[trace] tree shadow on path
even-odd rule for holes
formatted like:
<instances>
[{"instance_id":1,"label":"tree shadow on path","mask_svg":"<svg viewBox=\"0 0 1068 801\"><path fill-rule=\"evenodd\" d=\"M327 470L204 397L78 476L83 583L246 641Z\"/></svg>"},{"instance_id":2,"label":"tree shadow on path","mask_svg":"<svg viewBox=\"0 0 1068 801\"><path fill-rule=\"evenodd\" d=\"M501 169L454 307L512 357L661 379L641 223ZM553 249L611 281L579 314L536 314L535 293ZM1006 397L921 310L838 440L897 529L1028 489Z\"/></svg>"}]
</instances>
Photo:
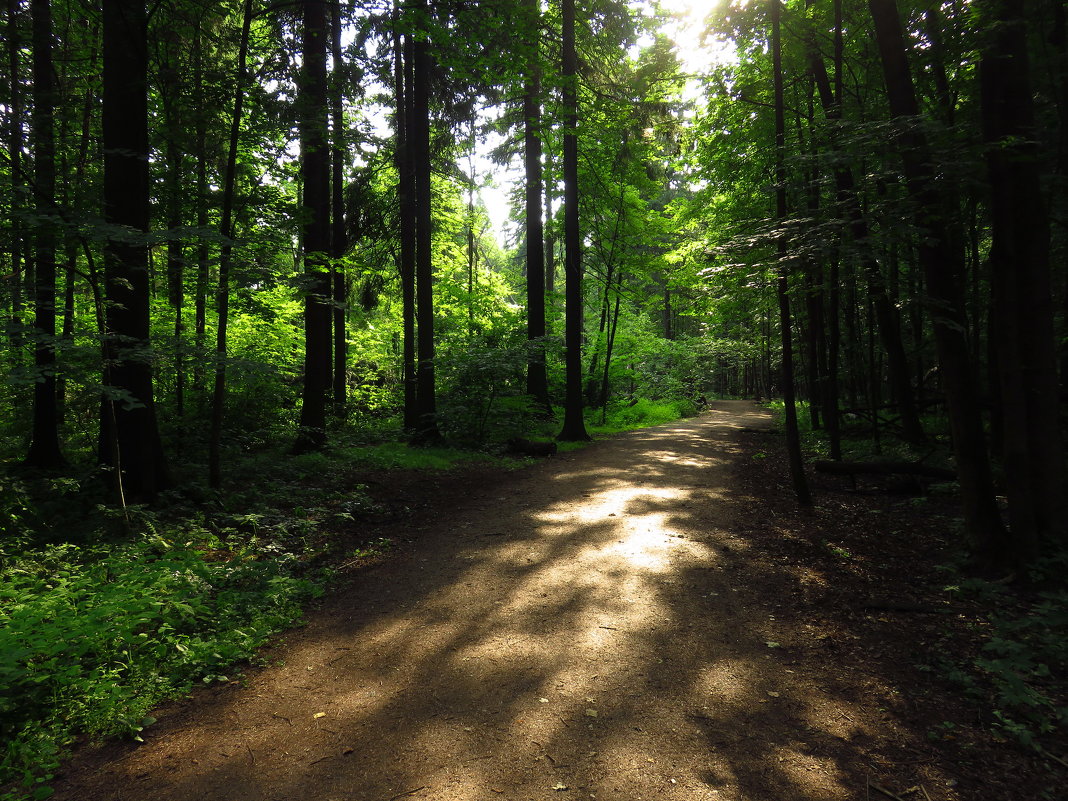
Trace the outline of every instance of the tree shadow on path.
<instances>
[{"instance_id":1,"label":"tree shadow on path","mask_svg":"<svg viewBox=\"0 0 1068 801\"><path fill-rule=\"evenodd\" d=\"M409 553L365 573L276 652L285 663L252 673L246 684L192 704L147 732L145 744L111 749L111 761L77 758L57 787L58 799L266 799L483 801L487 799L720 800L843 799L863 797L868 750L879 736L866 700L881 679L861 688L804 662L805 627L782 628L776 610L798 579L779 570L740 534L739 515L762 513L749 499L732 496L731 465L748 456L737 449L737 429L770 425L766 414L750 403L722 401L700 418L622 435L523 472L490 488L471 486ZM880 721L907 750L915 735L893 722Z\"/></svg>"}]
</instances>

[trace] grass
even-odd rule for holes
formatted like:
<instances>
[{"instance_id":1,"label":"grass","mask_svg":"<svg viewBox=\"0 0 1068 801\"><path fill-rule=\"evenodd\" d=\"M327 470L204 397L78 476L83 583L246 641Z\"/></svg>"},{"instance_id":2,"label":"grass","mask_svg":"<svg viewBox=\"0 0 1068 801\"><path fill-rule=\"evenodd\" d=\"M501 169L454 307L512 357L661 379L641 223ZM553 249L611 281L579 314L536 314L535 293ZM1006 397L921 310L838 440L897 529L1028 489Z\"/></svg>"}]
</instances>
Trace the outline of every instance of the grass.
<instances>
[{"instance_id":1,"label":"grass","mask_svg":"<svg viewBox=\"0 0 1068 801\"><path fill-rule=\"evenodd\" d=\"M585 409L585 428L592 437L603 438L621 432L665 424L697 413L697 407L689 400L658 400L639 399L631 403L611 403L604 417L606 422L601 422L603 412L599 409ZM560 420L553 420L544 422L528 435L534 439L553 439L559 430ZM586 443L578 442L559 442L558 447L562 453L585 447Z\"/></svg>"},{"instance_id":2,"label":"grass","mask_svg":"<svg viewBox=\"0 0 1068 801\"><path fill-rule=\"evenodd\" d=\"M353 446L339 449L336 454L341 461L351 467L389 470L394 469L409 469L438 471L452 469L466 464L494 462L496 458L486 453L446 446L434 447L412 447L403 442L384 442L378 444Z\"/></svg>"},{"instance_id":3,"label":"grass","mask_svg":"<svg viewBox=\"0 0 1068 801\"><path fill-rule=\"evenodd\" d=\"M588 429L591 434L604 436L625 431L654 426L672 422L681 418L692 416L698 412L696 407L690 400L663 400L657 401L641 399L632 404L618 404L610 405L604 423L600 423L601 414L599 410L593 411L588 422Z\"/></svg>"},{"instance_id":4,"label":"grass","mask_svg":"<svg viewBox=\"0 0 1068 801\"><path fill-rule=\"evenodd\" d=\"M299 576L296 554L248 549L231 551L205 531L160 530L142 513L138 535L121 544L101 540L91 544L57 544L38 549L8 548L0 552L0 788L11 785L1 798L47 798L49 781L63 749L79 734L140 737L140 732L154 721L147 713L163 701L185 695L194 685L226 680L234 664L251 657L269 636L299 620L304 602L321 592L321 583Z\"/></svg>"}]
</instances>

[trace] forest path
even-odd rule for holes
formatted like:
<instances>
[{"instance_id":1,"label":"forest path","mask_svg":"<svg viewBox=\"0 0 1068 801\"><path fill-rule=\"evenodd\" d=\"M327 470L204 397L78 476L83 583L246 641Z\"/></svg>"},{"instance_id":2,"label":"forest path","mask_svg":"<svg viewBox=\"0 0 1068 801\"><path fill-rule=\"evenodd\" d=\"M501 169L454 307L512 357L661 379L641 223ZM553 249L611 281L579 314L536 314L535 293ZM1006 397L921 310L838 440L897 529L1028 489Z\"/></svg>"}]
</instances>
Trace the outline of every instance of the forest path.
<instances>
[{"instance_id":1,"label":"forest path","mask_svg":"<svg viewBox=\"0 0 1068 801\"><path fill-rule=\"evenodd\" d=\"M698 418L628 433L532 467L456 498L411 550L363 573L271 654L281 664L251 672L244 687L224 687L164 713L141 745L112 745L102 754L81 754L56 784L58 799L398 801L470 801L543 799L776 801L863 798L862 744L879 724L855 693L837 690L822 661L809 666L778 644L804 634L784 632L775 618L779 572L745 539L738 515L762 513L732 482L732 463L753 457L738 447L739 429L770 426L769 414L747 401L720 401Z\"/></svg>"}]
</instances>

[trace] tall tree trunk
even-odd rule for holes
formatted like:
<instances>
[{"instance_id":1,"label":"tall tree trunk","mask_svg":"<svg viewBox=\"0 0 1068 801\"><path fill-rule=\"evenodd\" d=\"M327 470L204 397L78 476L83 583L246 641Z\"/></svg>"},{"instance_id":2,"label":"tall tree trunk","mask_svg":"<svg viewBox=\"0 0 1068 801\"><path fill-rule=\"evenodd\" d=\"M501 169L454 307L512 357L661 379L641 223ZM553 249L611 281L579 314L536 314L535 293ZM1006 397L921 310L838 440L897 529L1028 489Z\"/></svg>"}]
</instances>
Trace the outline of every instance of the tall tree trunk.
<instances>
[{"instance_id":1,"label":"tall tree trunk","mask_svg":"<svg viewBox=\"0 0 1068 801\"><path fill-rule=\"evenodd\" d=\"M206 236L208 224L208 189L207 110L202 106L196 110L194 130L195 141L196 179L195 199L198 234L196 263L197 267L194 294L194 353L192 383L195 393L201 398L204 388L204 373L206 334L206 313L209 276L209 244ZM204 64L202 20L198 19L194 36L194 95L196 103L204 103Z\"/></svg>"},{"instance_id":2,"label":"tall tree trunk","mask_svg":"<svg viewBox=\"0 0 1068 801\"><path fill-rule=\"evenodd\" d=\"M938 185L933 170L932 154L923 132L914 123L920 112L907 59L905 39L895 0L869 0L891 113L901 127L896 140L905 171L907 190L914 204L917 227L928 232L920 241L918 252L931 304L931 318L949 416L956 464L960 480L965 527L976 551L989 561L999 558L1006 550L1005 532L996 506L974 372L967 341L964 302L963 252L952 197Z\"/></svg>"},{"instance_id":3,"label":"tall tree trunk","mask_svg":"<svg viewBox=\"0 0 1068 801\"><path fill-rule=\"evenodd\" d=\"M527 29L530 33L527 45L530 50L527 60L523 102L525 187L527 322L527 335L529 344L526 392L545 415L552 415L547 381L545 344L546 326L545 294L546 284L544 230L542 215L542 191L543 183L540 94L541 87L538 43L540 39L540 6L538 0L529 0L523 5L527 13Z\"/></svg>"},{"instance_id":4,"label":"tall tree trunk","mask_svg":"<svg viewBox=\"0 0 1068 801\"><path fill-rule=\"evenodd\" d=\"M564 206L565 296L565 396L563 428L557 438L563 441L585 441L590 439L584 425L583 410L581 343L583 322L583 305L578 173L578 60L575 36L576 13L575 0L563 0L562 7L563 149Z\"/></svg>"},{"instance_id":5,"label":"tall tree trunk","mask_svg":"<svg viewBox=\"0 0 1068 801\"><path fill-rule=\"evenodd\" d=\"M342 25L340 0L331 2L331 52L333 63L333 83L330 96L332 124L331 227L333 347L333 400L337 413L343 413L347 394L347 333L346 329L347 291L347 280L341 261L348 249L346 230L344 195L344 168L348 158L343 110L345 69L341 44Z\"/></svg>"},{"instance_id":6,"label":"tall tree trunk","mask_svg":"<svg viewBox=\"0 0 1068 801\"><path fill-rule=\"evenodd\" d=\"M9 95L6 99L8 108L7 146L8 150L10 191L9 207L11 219L10 250L10 294L11 298L9 331L10 345L16 362L21 362L23 342L23 276L24 260L21 205L23 183L22 168L23 135L22 72L21 58L22 40L20 29L20 19L22 12L22 0L8 0L5 32L7 43Z\"/></svg>"},{"instance_id":7,"label":"tall tree trunk","mask_svg":"<svg viewBox=\"0 0 1068 801\"><path fill-rule=\"evenodd\" d=\"M782 389L784 401L787 448L793 485L799 506L810 506L812 501L803 465L795 396L791 315L788 287L787 243L784 235L780 233L778 240L778 252L779 258L777 287L782 345ZM773 68L774 75L776 161L776 217L780 225L784 224L787 216L785 149L785 112L781 42L781 0L771 0Z\"/></svg>"},{"instance_id":8,"label":"tall tree trunk","mask_svg":"<svg viewBox=\"0 0 1068 801\"><path fill-rule=\"evenodd\" d=\"M1003 448L1012 538L1009 557L1022 564L1038 555L1043 540L1064 539L1064 471L1060 432L1059 390L1049 254L1049 217L1042 196L1042 179L1029 68L1026 23L1021 0L984 0L982 6L996 23L982 57L980 68L981 106L990 186L992 241L990 257L993 274L992 296L998 309L998 354L1004 430Z\"/></svg>"},{"instance_id":9,"label":"tall tree trunk","mask_svg":"<svg viewBox=\"0 0 1068 801\"><path fill-rule=\"evenodd\" d=\"M97 96L93 88L86 87L81 110L80 131L73 172L68 163L63 165L63 192L61 202L64 208L74 208L76 195L84 191L86 173L89 167L93 128L93 112L97 104ZM76 310L76 288L78 255L86 242L68 225L65 234L65 276L61 342L61 353L70 353L74 343L74 330ZM61 373L57 378L57 398L59 405L59 421L62 426L67 411L66 396L66 377ZM89 69L99 69L95 44L89 56ZM90 290L95 296L99 290L90 271ZM96 42L98 30L94 27L91 38Z\"/></svg>"},{"instance_id":10,"label":"tall tree trunk","mask_svg":"<svg viewBox=\"0 0 1068 801\"><path fill-rule=\"evenodd\" d=\"M303 0L302 66L298 91L299 124L304 217L303 248L305 275L305 360L300 427L294 449L296 453L320 449L326 444L326 406L331 387L331 322L330 301L332 289L327 261L330 251L330 163L327 132L328 126L327 52L329 41L326 6L321 0Z\"/></svg>"},{"instance_id":11,"label":"tall tree trunk","mask_svg":"<svg viewBox=\"0 0 1068 801\"><path fill-rule=\"evenodd\" d=\"M827 339L827 363L826 382L823 395L823 414L828 435L831 460L841 461L841 435L839 405L840 367L840 309L839 258L836 254L832 256L828 278Z\"/></svg>"},{"instance_id":12,"label":"tall tree trunk","mask_svg":"<svg viewBox=\"0 0 1068 801\"><path fill-rule=\"evenodd\" d=\"M476 143L475 117L473 113L469 121L469 135L467 155L468 162L467 189L467 205L465 218L467 257L467 288L468 336L469 340L473 338L476 330L475 317L478 259L475 225L475 203L476 169L474 163Z\"/></svg>"},{"instance_id":13,"label":"tall tree trunk","mask_svg":"<svg viewBox=\"0 0 1068 801\"><path fill-rule=\"evenodd\" d=\"M623 274L621 270L618 274L616 293L610 328L608 334L599 400L599 404L602 410L601 421L605 424L607 412L607 404L609 396L609 386L610 368L620 313L623 279Z\"/></svg>"},{"instance_id":14,"label":"tall tree trunk","mask_svg":"<svg viewBox=\"0 0 1068 801\"><path fill-rule=\"evenodd\" d=\"M214 488L221 487L221 446L222 426L225 413L227 382L226 364L231 270L234 230L233 216L236 188L236 173L240 128L243 112L247 67L248 42L251 28L253 0L245 0L238 58L238 68L235 80L234 104L230 123L229 142L224 178L220 232L222 239L220 254L218 284L216 296L217 319L215 366L209 441L209 485Z\"/></svg>"},{"instance_id":15,"label":"tall tree trunk","mask_svg":"<svg viewBox=\"0 0 1068 801\"><path fill-rule=\"evenodd\" d=\"M415 282L418 362L416 379L418 420L414 441L420 444L432 443L440 438L437 423L435 372L435 353L433 287L432 217L429 85L433 66L428 35L422 31L417 34L413 45L412 124L409 134L413 149L416 236L415 247ZM427 0L417 0L415 10L421 19L430 13Z\"/></svg>"},{"instance_id":16,"label":"tall tree trunk","mask_svg":"<svg viewBox=\"0 0 1068 801\"><path fill-rule=\"evenodd\" d=\"M585 395L587 403L592 406L597 405L598 369L602 347L606 344L607 337L606 332L610 323L611 295L611 287L614 269L614 260L610 255L605 268L605 279L599 304L601 309L599 319L597 334L592 347L587 371Z\"/></svg>"},{"instance_id":17,"label":"tall tree trunk","mask_svg":"<svg viewBox=\"0 0 1068 801\"><path fill-rule=\"evenodd\" d=\"M133 236L109 239L105 247L106 327L105 347L106 351L105 394L101 419L101 461L115 469L122 498L149 498L171 484L155 413L150 345L148 250L144 238L150 222L150 194L147 86L147 16L143 0L103 0L103 78L102 139L104 158L104 219L109 225L125 228Z\"/></svg>"},{"instance_id":18,"label":"tall tree trunk","mask_svg":"<svg viewBox=\"0 0 1068 801\"><path fill-rule=\"evenodd\" d=\"M553 303L555 291L556 261L556 246L555 227L553 223L553 200L552 183L546 176L550 170L549 153L544 153L546 164L543 174L543 179L545 210L544 225L545 247L545 290L547 301L547 314L546 334L550 334L550 326L548 320L552 319Z\"/></svg>"},{"instance_id":19,"label":"tall tree trunk","mask_svg":"<svg viewBox=\"0 0 1068 801\"><path fill-rule=\"evenodd\" d=\"M169 302L174 312L173 341L175 365L175 399L179 447L184 435L185 393L184 314L184 246L179 234L183 219L184 175L184 153L178 140L185 123L180 112L182 85L177 64L167 63L160 66L160 86L159 91L165 127L165 158L167 173L165 193L168 234L167 247L167 281ZM175 45L167 46L166 59L175 59Z\"/></svg>"},{"instance_id":20,"label":"tall tree trunk","mask_svg":"<svg viewBox=\"0 0 1068 801\"><path fill-rule=\"evenodd\" d=\"M65 460L61 452L58 434L58 409L56 387L56 231L58 223L55 205L55 146L54 113L56 98L53 74L51 6L49 0L31 0L33 55L33 101L32 124L34 151L34 197L38 222L35 234L35 285L34 344L36 379L34 386L32 437L25 463L30 466L49 470L64 467Z\"/></svg>"},{"instance_id":21,"label":"tall tree trunk","mask_svg":"<svg viewBox=\"0 0 1068 801\"><path fill-rule=\"evenodd\" d=\"M399 236L400 242L399 265L402 293L402 323L403 327L402 366L404 393L404 427L406 432L415 432L418 426L415 326L415 197L413 165L414 155L410 136L412 111L411 96L414 44L411 33L402 37L398 30L394 35L396 118L396 161L398 173ZM399 10L395 10L395 17L399 17Z\"/></svg>"}]
</instances>

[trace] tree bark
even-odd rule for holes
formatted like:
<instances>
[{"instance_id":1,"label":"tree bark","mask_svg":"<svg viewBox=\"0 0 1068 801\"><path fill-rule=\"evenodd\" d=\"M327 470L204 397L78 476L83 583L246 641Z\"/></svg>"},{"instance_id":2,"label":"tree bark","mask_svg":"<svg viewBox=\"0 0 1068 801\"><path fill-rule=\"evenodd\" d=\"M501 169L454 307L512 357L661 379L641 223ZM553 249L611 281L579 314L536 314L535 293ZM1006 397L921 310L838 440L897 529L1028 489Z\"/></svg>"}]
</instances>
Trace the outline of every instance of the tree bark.
<instances>
[{"instance_id":1,"label":"tree bark","mask_svg":"<svg viewBox=\"0 0 1068 801\"><path fill-rule=\"evenodd\" d=\"M206 236L208 224L208 166L207 139L207 110L198 107L194 126L196 170L196 189L195 193L196 221L199 232L196 261L197 268L194 295L194 353L192 369L192 381L194 392L200 397L204 388L204 371L206 332L206 312L209 277L209 246ZM194 36L194 93L196 101L200 103L204 101L203 62L203 36L199 19Z\"/></svg>"},{"instance_id":2,"label":"tree bark","mask_svg":"<svg viewBox=\"0 0 1068 801\"><path fill-rule=\"evenodd\" d=\"M61 452L58 433L58 413L56 373L56 282L57 220L55 205L55 147L54 114L56 95L53 76L51 7L49 0L31 0L33 55L32 67L33 83L32 127L34 148L34 197L38 222L35 234L35 282L34 345L36 380L34 386L33 419L31 441L25 462L28 466L50 470L62 468L66 462Z\"/></svg>"},{"instance_id":3,"label":"tree bark","mask_svg":"<svg viewBox=\"0 0 1068 801\"><path fill-rule=\"evenodd\" d=\"M214 488L221 487L221 440L227 389L227 373L226 364L231 271L234 232L233 211L235 203L237 158L247 76L247 63L248 43L251 28L253 0L245 0L238 58L238 68L235 80L234 104L230 123L229 142L224 177L220 234L223 240L220 251L219 273L216 297L217 321L215 367L209 441L209 485Z\"/></svg>"},{"instance_id":4,"label":"tree bark","mask_svg":"<svg viewBox=\"0 0 1068 801\"><path fill-rule=\"evenodd\" d=\"M553 414L549 395L546 368L545 249L542 213L542 189L543 185L540 95L541 89L538 43L540 39L540 17L538 0L529 0L525 4L529 52L527 60L523 102L525 187L527 323L527 334L529 345L526 392L546 416Z\"/></svg>"},{"instance_id":5,"label":"tree bark","mask_svg":"<svg viewBox=\"0 0 1068 801\"><path fill-rule=\"evenodd\" d=\"M344 196L344 167L348 160L343 109L345 71L341 41L342 25L340 0L331 2L331 54L333 62L333 83L330 94L332 125L331 182L331 249L333 348L333 401L336 413L343 414L347 395L347 279L341 261L348 251Z\"/></svg>"},{"instance_id":6,"label":"tree bark","mask_svg":"<svg viewBox=\"0 0 1068 801\"><path fill-rule=\"evenodd\" d=\"M1050 267L1050 229L1048 212L1043 201L1041 169L1028 59L1025 4L1019 0L985 0L982 5L995 23L980 62L981 108L990 185L992 296L997 309L997 343L1003 418L1003 451L1012 538L1009 557L1022 564L1039 555L1043 542L1064 539L1063 520L1064 472L1060 430L1059 388Z\"/></svg>"},{"instance_id":7,"label":"tree bark","mask_svg":"<svg viewBox=\"0 0 1068 801\"><path fill-rule=\"evenodd\" d=\"M435 366L435 340L434 331L431 168L429 91L433 66L428 32L422 31L416 35L413 45L412 123L409 135L412 144L415 199L415 294L418 356L416 382L417 426L413 441L419 444L431 444L441 438L437 424ZM426 18L430 8L425 0L417 0L415 8L420 18Z\"/></svg>"},{"instance_id":8,"label":"tree bark","mask_svg":"<svg viewBox=\"0 0 1068 801\"><path fill-rule=\"evenodd\" d=\"M184 271L185 253L179 230L183 222L184 166L185 155L180 140L185 121L181 112L183 81L179 67L174 61L177 42L165 44L164 62L159 67L159 96L163 111L165 161L167 170L165 188L167 226L169 231L167 242L167 277L168 299L174 314L172 342L174 350L175 401L179 448L184 435L185 393L184 314Z\"/></svg>"},{"instance_id":9,"label":"tree bark","mask_svg":"<svg viewBox=\"0 0 1068 801\"><path fill-rule=\"evenodd\" d=\"M557 438L563 441L585 441L590 439L585 427L583 415L582 370L581 344L583 321L583 305L578 173L578 60L575 36L576 13L575 0L562 0L562 14L563 142L565 287L565 398L563 427Z\"/></svg>"},{"instance_id":10,"label":"tree bark","mask_svg":"<svg viewBox=\"0 0 1068 801\"><path fill-rule=\"evenodd\" d=\"M154 405L150 342L150 298L148 250L144 238L149 228L150 212L147 69L147 14L142 0L103 0L103 74L102 141L104 157L104 219L109 225L124 229L129 235L110 238L105 247L106 328L105 345L105 395L101 418L101 461L116 470L122 498L150 498L171 483L159 432Z\"/></svg>"},{"instance_id":11,"label":"tree bark","mask_svg":"<svg viewBox=\"0 0 1068 801\"><path fill-rule=\"evenodd\" d=\"M780 233L778 240L778 252L779 258L777 286L782 344L782 377L787 447L792 481L799 506L810 506L812 501L803 465L795 396L791 315L788 289L787 246L785 236ZM772 0L772 45L774 78L776 166L776 217L781 226L786 220L787 210L785 155L785 118L781 40L781 0Z\"/></svg>"},{"instance_id":12,"label":"tree bark","mask_svg":"<svg viewBox=\"0 0 1068 801\"><path fill-rule=\"evenodd\" d=\"M411 81L414 44L410 33L402 38L398 31L394 37L396 120L396 162L398 173L399 234L400 244L398 266L401 280L403 341L402 346L402 375L404 391L404 430L415 433L418 423L416 372L415 283L415 197L413 169L414 153L410 136L412 111L411 104ZM395 14L399 17L399 7Z\"/></svg>"},{"instance_id":13,"label":"tree bark","mask_svg":"<svg viewBox=\"0 0 1068 801\"><path fill-rule=\"evenodd\" d=\"M300 426L294 449L297 453L323 449L326 443L326 406L331 387L331 324L330 301L332 290L327 260L330 252L330 156L327 133L328 129L327 51L329 40L326 6L321 0L303 0L303 63L298 91L299 124L304 215L303 248L305 275L305 358Z\"/></svg>"},{"instance_id":14,"label":"tree bark","mask_svg":"<svg viewBox=\"0 0 1068 801\"><path fill-rule=\"evenodd\" d=\"M8 0L5 30L7 45L9 90L7 142L9 165L11 230L10 243L10 290L11 300L9 320L9 340L15 362L21 364L23 341L23 292L24 246L20 212L22 191L23 111L21 84L22 67L21 62L22 38L20 30L21 0Z\"/></svg>"}]
</instances>

